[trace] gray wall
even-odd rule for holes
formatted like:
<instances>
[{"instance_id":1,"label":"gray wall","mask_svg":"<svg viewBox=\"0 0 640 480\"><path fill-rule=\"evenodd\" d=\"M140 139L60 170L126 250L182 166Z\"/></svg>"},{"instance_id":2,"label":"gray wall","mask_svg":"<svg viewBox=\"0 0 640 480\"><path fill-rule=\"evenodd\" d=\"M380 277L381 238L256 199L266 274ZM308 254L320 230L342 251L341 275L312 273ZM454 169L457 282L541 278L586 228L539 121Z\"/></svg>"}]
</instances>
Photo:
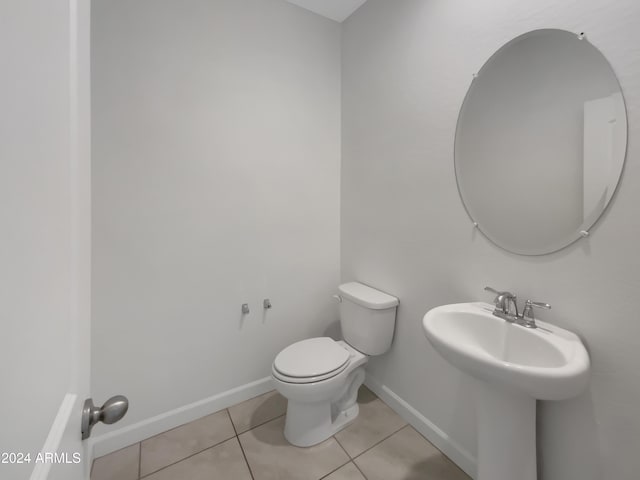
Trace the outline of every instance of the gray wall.
<instances>
[{"instance_id":1,"label":"gray wall","mask_svg":"<svg viewBox=\"0 0 640 480\"><path fill-rule=\"evenodd\" d=\"M129 396L131 411L115 429L215 395L269 375L272 361L278 351L296 340L319 335L337 318L332 296L339 279L340 73L340 25L280 0L187 0L96 0L92 7L93 213L93 258L92 393L97 402L119 392ZM264 315L261 299L270 297L274 308ZM241 318L240 305L249 302L252 314Z\"/></svg>"},{"instance_id":2,"label":"gray wall","mask_svg":"<svg viewBox=\"0 0 640 480\"><path fill-rule=\"evenodd\" d=\"M539 316L581 334L590 351L593 375L589 389L580 397L566 402L546 403L539 406L539 434L541 449L541 476L546 480L636 480L640 466L637 447L640 436L640 371L640 325L637 302L640 289L640 256L637 251L640 220L637 208L640 197L640 152L638 148L640 91L640 8L635 0L610 2L594 0L571 1L543 0L468 2L457 0L370 0L343 25L343 137L341 245L343 281L357 279L400 297L395 343L389 354L372 361L368 372L444 431L461 449L476 455L472 390L469 380L442 360L428 344L421 330L421 318L427 310L441 304L492 299L481 290L486 285L513 290L521 297L550 302L555 309ZM457 193L453 162L453 147L457 115L471 78L494 51L515 36L537 28L558 28L585 33L610 61L621 82L629 110L629 152L620 188L610 207L589 238L555 254L539 257L524 257L503 252L474 231Z\"/></svg>"},{"instance_id":3,"label":"gray wall","mask_svg":"<svg viewBox=\"0 0 640 480\"><path fill-rule=\"evenodd\" d=\"M71 118L79 114L72 106L72 94L78 92L70 75L70 66L79 67L72 56L69 39L75 27L70 24L69 1L46 1L0 2L0 55L3 73L0 79L0 192L0 326L0 374L2 378L0 424L0 452L30 454L32 463L13 463L7 458L0 465L0 477L7 480L28 478L35 465L37 452L41 451L67 392L85 393L87 386L78 381L79 372L86 373L78 364L79 350L77 336L79 323L87 324L88 307L84 308L87 265L84 248L88 223L84 206L79 206L79 185L87 178L81 166L87 157L78 150L80 140ZM79 129L84 133L87 119L81 116Z\"/></svg>"}]
</instances>

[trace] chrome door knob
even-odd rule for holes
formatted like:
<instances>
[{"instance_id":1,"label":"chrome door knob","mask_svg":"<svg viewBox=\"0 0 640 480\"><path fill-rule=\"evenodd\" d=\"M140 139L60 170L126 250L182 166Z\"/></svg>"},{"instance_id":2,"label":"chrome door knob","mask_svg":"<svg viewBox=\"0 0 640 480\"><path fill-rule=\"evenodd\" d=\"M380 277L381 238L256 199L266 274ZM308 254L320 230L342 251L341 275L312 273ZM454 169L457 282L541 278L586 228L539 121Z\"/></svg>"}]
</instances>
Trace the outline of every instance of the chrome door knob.
<instances>
[{"instance_id":1,"label":"chrome door knob","mask_svg":"<svg viewBox=\"0 0 640 480\"><path fill-rule=\"evenodd\" d=\"M111 424L115 423L124 417L128 410L129 402L126 396L118 395L107 400L102 407L95 406L92 399L85 400L82 414L81 431L83 440L89 438L92 429L98 422L102 422L106 424Z\"/></svg>"},{"instance_id":2,"label":"chrome door knob","mask_svg":"<svg viewBox=\"0 0 640 480\"><path fill-rule=\"evenodd\" d=\"M100 410L100 421L106 424L112 424L117 422L125 415L128 410L129 403L127 398L121 395L117 395L107 400Z\"/></svg>"}]
</instances>

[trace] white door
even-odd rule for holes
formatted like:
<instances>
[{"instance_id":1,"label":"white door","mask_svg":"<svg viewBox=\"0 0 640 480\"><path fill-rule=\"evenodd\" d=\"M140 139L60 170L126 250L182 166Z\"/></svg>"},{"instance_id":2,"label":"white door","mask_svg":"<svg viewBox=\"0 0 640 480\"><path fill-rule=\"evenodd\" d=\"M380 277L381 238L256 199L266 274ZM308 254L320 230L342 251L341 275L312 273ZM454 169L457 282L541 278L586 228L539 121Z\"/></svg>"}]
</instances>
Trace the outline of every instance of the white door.
<instances>
[{"instance_id":1,"label":"white door","mask_svg":"<svg viewBox=\"0 0 640 480\"><path fill-rule=\"evenodd\" d=\"M78 480L88 478L89 461L80 438L80 419L82 404L89 391L90 241L89 81L89 0L3 0L0 4L0 278L0 476L3 480L44 479Z\"/></svg>"}]
</instances>

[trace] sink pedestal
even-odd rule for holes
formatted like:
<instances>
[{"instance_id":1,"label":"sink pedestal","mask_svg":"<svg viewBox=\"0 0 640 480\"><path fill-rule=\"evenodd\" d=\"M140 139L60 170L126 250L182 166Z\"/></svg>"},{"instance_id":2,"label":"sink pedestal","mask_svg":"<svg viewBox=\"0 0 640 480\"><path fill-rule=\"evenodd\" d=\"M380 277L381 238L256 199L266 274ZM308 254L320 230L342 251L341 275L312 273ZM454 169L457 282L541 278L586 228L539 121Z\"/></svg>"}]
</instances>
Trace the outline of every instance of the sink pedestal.
<instances>
[{"instance_id":1,"label":"sink pedestal","mask_svg":"<svg viewBox=\"0 0 640 480\"><path fill-rule=\"evenodd\" d=\"M480 380L475 380L477 387L477 436L478 440L477 469L477 480L537 480L536 431L536 400L531 397L509 391Z\"/></svg>"},{"instance_id":2,"label":"sink pedestal","mask_svg":"<svg viewBox=\"0 0 640 480\"><path fill-rule=\"evenodd\" d=\"M590 365L588 353L579 337L573 333L539 321L540 328L528 328L508 322L496 316L492 305L481 303L462 303L433 308L423 317L423 327L430 344L451 364L475 379L477 394L477 480L537 480L536 429L536 399L553 400L566 400L580 394L587 387Z\"/></svg>"}]
</instances>

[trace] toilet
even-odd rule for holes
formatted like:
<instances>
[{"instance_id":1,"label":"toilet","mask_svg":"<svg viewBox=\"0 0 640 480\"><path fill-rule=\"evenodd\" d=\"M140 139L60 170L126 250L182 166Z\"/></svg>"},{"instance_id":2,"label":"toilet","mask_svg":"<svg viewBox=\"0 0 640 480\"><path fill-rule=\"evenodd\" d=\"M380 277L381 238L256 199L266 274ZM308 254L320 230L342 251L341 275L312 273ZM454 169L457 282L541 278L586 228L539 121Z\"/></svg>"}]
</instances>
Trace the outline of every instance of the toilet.
<instances>
[{"instance_id":1,"label":"toilet","mask_svg":"<svg viewBox=\"0 0 640 480\"><path fill-rule=\"evenodd\" d=\"M369 356L383 354L390 348L393 337L398 299L390 295L358 282L351 282L339 286L339 315L344 340L336 341L328 337L316 337L297 342L283 349L276 357L272 366L272 376L276 390L288 400L284 434L286 439L295 446L308 447L326 440L354 420L358 414L357 393L365 378L365 366Z\"/></svg>"}]
</instances>

